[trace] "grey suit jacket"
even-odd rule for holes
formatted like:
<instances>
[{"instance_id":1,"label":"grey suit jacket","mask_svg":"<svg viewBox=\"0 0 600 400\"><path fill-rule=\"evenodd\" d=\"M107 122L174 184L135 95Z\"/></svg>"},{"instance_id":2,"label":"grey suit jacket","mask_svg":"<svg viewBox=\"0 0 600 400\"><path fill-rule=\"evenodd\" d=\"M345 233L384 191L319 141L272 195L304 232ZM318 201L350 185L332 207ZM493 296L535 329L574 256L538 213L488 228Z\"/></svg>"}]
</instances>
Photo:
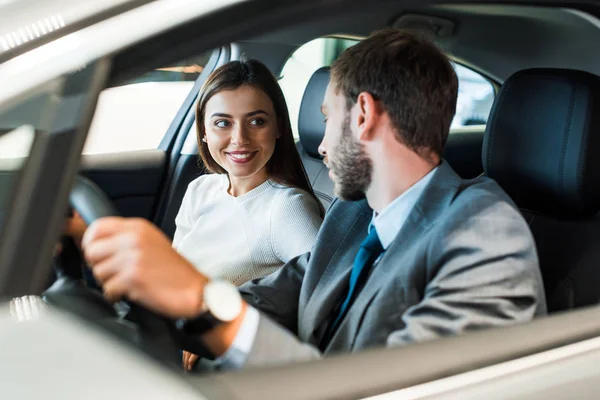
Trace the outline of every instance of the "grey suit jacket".
<instances>
[{"instance_id":1,"label":"grey suit jacket","mask_svg":"<svg viewBox=\"0 0 600 400\"><path fill-rule=\"evenodd\" d=\"M534 242L527 224L512 201L493 180L483 177L472 180L463 180L443 161L415 205L402 229L377 264L326 348L324 354L355 351L371 347L396 346L487 328L523 322L546 313L545 297ZM248 283L240 288L245 300L261 312L258 330L246 364L250 366L317 358L323 356L317 348L334 309L344 295L355 255L366 233L373 214L366 201L356 202L337 201L329 210L312 251L294 259L272 275Z\"/></svg>"}]
</instances>

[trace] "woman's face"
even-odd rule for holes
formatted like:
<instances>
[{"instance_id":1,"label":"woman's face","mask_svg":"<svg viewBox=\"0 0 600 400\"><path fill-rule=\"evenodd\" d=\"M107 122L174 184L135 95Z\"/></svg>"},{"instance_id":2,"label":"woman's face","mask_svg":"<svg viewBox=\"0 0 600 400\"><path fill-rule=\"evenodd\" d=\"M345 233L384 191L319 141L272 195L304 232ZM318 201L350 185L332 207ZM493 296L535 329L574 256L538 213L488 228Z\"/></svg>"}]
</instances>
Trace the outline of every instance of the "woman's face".
<instances>
[{"instance_id":1,"label":"woman's face","mask_svg":"<svg viewBox=\"0 0 600 400\"><path fill-rule=\"evenodd\" d=\"M230 178L250 178L255 179L260 183L268 178L265 166L273 154L278 134L277 119L272 102L266 93L249 85L243 85L234 90L223 90L212 96L206 103L204 119L205 137L209 151L214 160L228 173Z\"/></svg>"}]
</instances>

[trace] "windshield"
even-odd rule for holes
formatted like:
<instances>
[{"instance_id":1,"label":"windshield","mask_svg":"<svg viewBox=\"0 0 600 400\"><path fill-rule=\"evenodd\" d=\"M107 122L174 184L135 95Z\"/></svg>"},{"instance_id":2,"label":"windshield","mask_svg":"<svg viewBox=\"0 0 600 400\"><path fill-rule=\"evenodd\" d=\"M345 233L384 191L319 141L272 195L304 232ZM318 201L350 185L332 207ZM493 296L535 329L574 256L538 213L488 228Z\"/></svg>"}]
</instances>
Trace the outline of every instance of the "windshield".
<instances>
[{"instance_id":1,"label":"windshield","mask_svg":"<svg viewBox=\"0 0 600 400\"><path fill-rule=\"evenodd\" d=\"M113 14L121 11L151 1L129 0L97 0L91 1L69 0L0 0L0 62L11 58L25 50L34 47L41 42L62 36L71 31L77 26L78 29L86 25L85 20L91 21L95 18L101 17L103 13L109 13L113 9Z\"/></svg>"}]
</instances>

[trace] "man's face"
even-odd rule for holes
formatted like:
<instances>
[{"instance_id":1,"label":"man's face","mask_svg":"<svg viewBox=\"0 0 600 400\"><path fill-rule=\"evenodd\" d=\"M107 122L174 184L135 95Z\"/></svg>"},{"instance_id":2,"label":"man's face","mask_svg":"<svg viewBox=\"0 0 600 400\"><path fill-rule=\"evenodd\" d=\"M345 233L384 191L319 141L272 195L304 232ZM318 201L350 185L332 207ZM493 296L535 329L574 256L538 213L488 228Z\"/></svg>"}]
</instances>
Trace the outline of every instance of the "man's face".
<instances>
[{"instance_id":1,"label":"man's face","mask_svg":"<svg viewBox=\"0 0 600 400\"><path fill-rule=\"evenodd\" d=\"M371 183L372 163L356 136L355 131L352 127L352 110L347 110L346 101L343 95L337 93L331 82L327 88L322 108L326 123L325 135L319 149L320 153L325 156L324 162L329 169L329 176L333 180L335 194L343 200L356 201L365 198L365 193Z\"/></svg>"}]
</instances>

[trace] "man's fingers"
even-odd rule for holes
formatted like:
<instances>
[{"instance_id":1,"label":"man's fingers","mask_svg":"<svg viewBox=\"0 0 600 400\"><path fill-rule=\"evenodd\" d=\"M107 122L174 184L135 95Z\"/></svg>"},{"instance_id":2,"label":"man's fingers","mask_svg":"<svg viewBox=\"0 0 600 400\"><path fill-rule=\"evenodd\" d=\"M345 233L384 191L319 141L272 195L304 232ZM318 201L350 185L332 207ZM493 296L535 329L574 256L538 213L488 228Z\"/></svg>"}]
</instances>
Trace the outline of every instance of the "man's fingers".
<instances>
[{"instance_id":1,"label":"man's fingers","mask_svg":"<svg viewBox=\"0 0 600 400\"><path fill-rule=\"evenodd\" d=\"M84 249L84 256L89 265L93 266L98 263L102 262L106 258L112 256L118 250L123 247L128 239L126 234L115 234L115 235L96 240L88 244Z\"/></svg>"},{"instance_id":2,"label":"man's fingers","mask_svg":"<svg viewBox=\"0 0 600 400\"><path fill-rule=\"evenodd\" d=\"M111 236L123 231L123 229L126 223L126 219L121 217L104 217L93 222L88 228L83 236L82 242L82 246L84 249L93 241L95 241L104 237Z\"/></svg>"},{"instance_id":3,"label":"man's fingers","mask_svg":"<svg viewBox=\"0 0 600 400\"><path fill-rule=\"evenodd\" d=\"M184 361L183 366L185 370L189 370L190 361L191 353L186 351L185 353L184 351Z\"/></svg>"},{"instance_id":4,"label":"man's fingers","mask_svg":"<svg viewBox=\"0 0 600 400\"><path fill-rule=\"evenodd\" d=\"M135 301L128 292L128 282L124 278L122 274L115 274L110 279L103 283L102 287L104 296L107 300L111 302L115 302L121 300L127 293L129 300Z\"/></svg>"},{"instance_id":5,"label":"man's fingers","mask_svg":"<svg viewBox=\"0 0 600 400\"><path fill-rule=\"evenodd\" d=\"M98 283L103 284L108 281L114 276L119 273L123 271L123 261L117 256L111 257L105 259L101 262L95 265L91 268L94 277Z\"/></svg>"},{"instance_id":6,"label":"man's fingers","mask_svg":"<svg viewBox=\"0 0 600 400\"><path fill-rule=\"evenodd\" d=\"M198 359L198 356L194 354L190 353L190 355L188 359L188 365L187 369L190 370L192 370L195 364Z\"/></svg>"}]
</instances>

